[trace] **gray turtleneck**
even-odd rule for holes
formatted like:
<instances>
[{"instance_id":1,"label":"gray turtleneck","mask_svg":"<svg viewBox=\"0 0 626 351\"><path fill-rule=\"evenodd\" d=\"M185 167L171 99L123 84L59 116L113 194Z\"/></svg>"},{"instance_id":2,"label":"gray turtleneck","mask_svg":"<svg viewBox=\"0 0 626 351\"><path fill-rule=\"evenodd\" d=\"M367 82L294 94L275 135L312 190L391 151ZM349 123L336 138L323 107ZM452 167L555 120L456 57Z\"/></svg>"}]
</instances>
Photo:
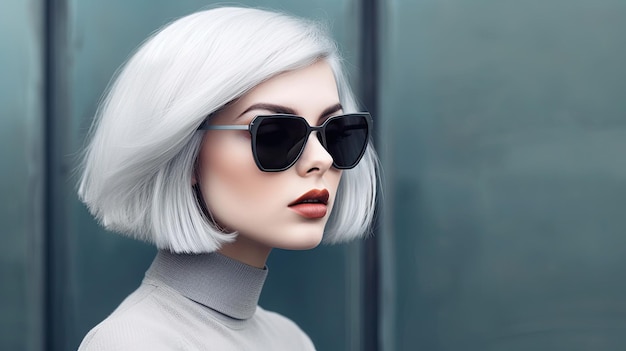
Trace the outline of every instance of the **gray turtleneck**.
<instances>
[{"instance_id":1,"label":"gray turtleneck","mask_svg":"<svg viewBox=\"0 0 626 351\"><path fill-rule=\"evenodd\" d=\"M197 255L174 254L160 250L148 271L140 287L125 299L113 313L89 332L79 347L79 351L146 350L154 351L181 350L314 350L313 344L303 331L294 323L281 315L261 309L257 304L267 273L267 269L258 269L216 253Z\"/></svg>"}]
</instances>

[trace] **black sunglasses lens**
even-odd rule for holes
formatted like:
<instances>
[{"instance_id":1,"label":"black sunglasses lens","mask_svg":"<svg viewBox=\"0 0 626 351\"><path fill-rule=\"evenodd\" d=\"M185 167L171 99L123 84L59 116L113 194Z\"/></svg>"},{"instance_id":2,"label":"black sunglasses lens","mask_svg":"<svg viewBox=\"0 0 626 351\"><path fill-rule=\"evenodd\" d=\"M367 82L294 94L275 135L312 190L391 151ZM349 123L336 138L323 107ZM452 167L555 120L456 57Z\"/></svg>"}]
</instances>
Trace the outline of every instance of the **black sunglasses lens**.
<instances>
[{"instance_id":1,"label":"black sunglasses lens","mask_svg":"<svg viewBox=\"0 0 626 351\"><path fill-rule=\"evenodd\" d=\"M261 166L266 170L280 170L289 166L299 156L306 138L307 128L306 124L300 119L292 117L273 117L263 119L260 123L256 132L256 137L255 146L257 159Z\"/></svg>"},{"instance_id":2,"label":"black sunglasses lens","mask_svg":"<svg viewBox=\"0 0 626 351\"><path fill-rule=\"evenodd\" d=\"M367 145L368 131L368 125L365 115L348 115L330 120L326 126L325 130L326 146L329 153L333 158L335 168L345 169L352 168L357 165L361 158Z\"/></svg>"}]
</instances>

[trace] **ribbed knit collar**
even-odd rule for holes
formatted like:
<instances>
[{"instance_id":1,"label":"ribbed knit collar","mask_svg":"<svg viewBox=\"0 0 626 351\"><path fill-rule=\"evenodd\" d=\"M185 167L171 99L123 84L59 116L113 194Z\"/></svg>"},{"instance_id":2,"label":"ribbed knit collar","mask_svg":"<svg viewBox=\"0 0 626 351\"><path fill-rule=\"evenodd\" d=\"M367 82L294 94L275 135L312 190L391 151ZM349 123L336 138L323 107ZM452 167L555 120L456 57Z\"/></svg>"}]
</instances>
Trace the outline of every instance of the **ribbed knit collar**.
<instances>
[{"instance_id":1,"label":"ribbed knit collar","mask_svg":"<svg viewBox=\"0 0 626 351\"><path fill-rule=\"evenodd\" d=\"M261 269L247 265L218 253L198 254L176 254L160 250L145 276L157 279L179 292L184 296L196 302L236 319L249 319L254 315L262 288L268 272L267 268Z\"/></svg>"}]
</instances>

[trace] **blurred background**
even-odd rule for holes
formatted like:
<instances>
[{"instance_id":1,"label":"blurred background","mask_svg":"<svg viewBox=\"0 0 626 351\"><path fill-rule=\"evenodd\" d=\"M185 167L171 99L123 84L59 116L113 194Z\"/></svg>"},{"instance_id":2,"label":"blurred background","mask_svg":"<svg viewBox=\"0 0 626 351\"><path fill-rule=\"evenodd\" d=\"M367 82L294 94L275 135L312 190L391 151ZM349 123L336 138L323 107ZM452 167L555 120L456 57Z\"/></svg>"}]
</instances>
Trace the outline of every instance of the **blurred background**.
<instances>
[{"instance_id":1,"label":"blurred background","mask_svg":"<svg viewBox=\"0 0 626 351\"><path fill-rule=\"evenodd\" d=\"M305 2L282 0L239 1L238 4L267 7L329 22L343 50L353 83L364 107L375 115L376 144L384 166L384 197L374 237L364 242L300 252L275 251L269 260L270 273L260 303L295 320L311 337L319 350L476 350L619 350L626 346L626 146L626 1L616 0L313 0ZM1 0L0 5L0 237L0 350L75 350L85 333L115 308L138 285L155 252L153 247L101 230L76 198L74 167L97 104L114 71L149 34L171 20L215 3L201 0Z\"/></svg>"}]
</instances>

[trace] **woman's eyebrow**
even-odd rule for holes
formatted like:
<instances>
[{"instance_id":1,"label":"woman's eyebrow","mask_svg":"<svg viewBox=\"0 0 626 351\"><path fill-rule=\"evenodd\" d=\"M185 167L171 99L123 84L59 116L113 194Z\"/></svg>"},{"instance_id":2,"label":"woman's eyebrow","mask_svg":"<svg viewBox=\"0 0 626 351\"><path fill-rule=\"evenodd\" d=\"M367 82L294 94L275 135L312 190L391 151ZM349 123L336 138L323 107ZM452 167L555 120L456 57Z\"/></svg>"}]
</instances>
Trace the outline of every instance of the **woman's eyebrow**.
<instances>
[{"instance_id":1,"label":"woman's eyebrow","mask_svg":"<svg viewBox=\"0 0 626 351\"><path fill-rule=\"evenodd\" d=\"M274 113L285 114L295 114L296 111L288 107L274 104L266 103L258 103L252 105L249 107L236 118L238 118L250 111L257 110L265 110L270 111Z\"/></svg>"},{"instance_id":2,"label":"woman's eyebrow","mask_svg":"<svg viewBox=\"0 0 626 351\"><path fill-rule=\"evenodd\" d=\"M250 106L237 117L238 118L250 111L257 110L264 110L273 112L273 113L297 115L296 111L292 108L280 105L273 104L267 103L258 103ZM326 117L342 109L342 104L338 103L327 108L320 114L320 118Z\"/></svg>"},{"instance_id":3,"label":"woman's eyebrow","mask_svg":"<svg viewBox=\"0 0 626 351\"><path fill-rule=\"evenodd\" d=\"M342 105L339 103L336 104L325 109L320 116L320 118L323 118L331 115L343 109Z\"/></svg>"}]
</instances>

